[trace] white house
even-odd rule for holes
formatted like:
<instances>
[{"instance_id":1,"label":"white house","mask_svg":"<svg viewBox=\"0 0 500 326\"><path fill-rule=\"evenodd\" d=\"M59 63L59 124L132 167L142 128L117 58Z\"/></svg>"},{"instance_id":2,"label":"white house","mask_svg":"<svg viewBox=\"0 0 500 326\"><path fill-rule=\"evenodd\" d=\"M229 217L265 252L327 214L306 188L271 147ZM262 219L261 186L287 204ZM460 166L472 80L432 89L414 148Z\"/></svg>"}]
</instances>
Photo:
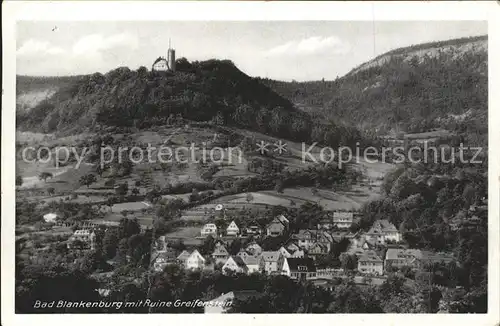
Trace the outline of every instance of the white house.
<instances>
[{"instance_id":1,"label":"white house","mask_svg":"<svg viewBox=\"0 0 500 326\"><path fill-rule=\"evenodd\" d=\"M264 251L261 255L263 262L263 268L266 273L270 274L274 274L278 273L282 264L284 257L279 251Z\"/></svg>"},{"instance_id":2,"label":"white house","mask_svg":"<svg viewBox=\"0 0 500 326\"><path fill-rule=\"evenodd\" d=\"M96 235L94 231L91 231L87 229L82 229L80 230L76 230L72 236L68 239L67 246L70 249L76 247L76 243L78 242L86 248L89 249L89 248L93 250L95 249L96 241Z\"/></svg>"},{"instance_id":3,"label":"white house","mask_svg":"<svg viewBox=\"0 0 500 326\"><path fill-rule=\"evenodd\" d=\"M360 273L381 275L384 273L383 260L377 256L377 254L373 251L368 251L360 256L358 260L358 270Z\"/></svg>"},{"instance_id":4,"label":"white house","mask_svg":"<svg viewBox=\"0 0 500 326\"><path fill-rule=\"evenodd\" d=\"M205 258L196 250L194 250L189 256L186 261L185 264L185 268L190 270L199 269L203 269L205 266Z\"/></svg>"},{"instance_id":5,"label":"white house","mask_svg":"<svg viewBox=\"0 0 500 326\"><path fill-rule=\"evenodd\" d=\"M339 228L341 229L345 229L350 227L353 223L353 212L334 212L333 215L333 224Z\"/></svg>"},{"instance_id":6,"label":"white house","mask_svg":"<svg viewBox=\"0 0 500 326\"><path fill-rule=\"evenodd\" d=\"M208 223L203 226L201 230L201 236L207 236L212 235L213 237L217 237L217 227L216 225L212 223Z\"/></svg>"},{"instance_id":7,"label":"white house","mask_svg":"<svg viewBox=\"0 0 500 326\"><path fill-rule=\"evenodd\" d=\"M254 242L250 244L249 244L246 249L247 252L254 256L259 256L262 252L263 250L261 246Z\"/></svg>"},{"instance_id":8,"label":"white house","mask_svg":"<svg viewBox=\"0 0 500 326\"><path fill-rule=\"evenodd\" d=\"M264 267L264 263L263 262L262 257L258 256L258 257L251 256L247 255L249 256L240 256L246 265L248 269L247 273L249 274L254 273L260 272L262 271Z\"/></svg>"},{"instance_id":9,"label":"white house","mask_svg":"<svg viewBox=\"0 0 500 326\"><path fill-rule=\"evenodd\" d=\"M293 279L301 280L305 280L317 277L316 276L316 267L312 258L285 258L282 264L281 273L283 275L285 275Z\"/></svg>"},{"instance_id":10,"label":"white house","mask_svg":"<svg viewBox=\"0 0 500 326\"><path fill-rule=\"evenodd\" d=\"M304 250L298 250L294 252L291 256L293 258L302 258L306 255L305 254Z\"/></svg>"},{"instance_id":11,"label":"white house","mask_svg":"<svg viewBox=\"0 0 500 326\"><path fill-rule=\"evenodd\" d=\"M278 250L283 256L287 258L291 257L291 255L283 246L278 249Z\"/></svg>"},{"instance_id":12,"label":"white house","mask_svg":"<svg viewBox=\"0 0 500 326\"><path fill-rule=\"evenodd\" d=\"M224 264L228 258L229 256L229 254L227 250L224 245L219 245L214 248L214 252L212 254L215 264Z\"/></svg>"},{"instance_id":13,"label":"white house","mask_svg":"<svg viewBox=\"0 0 500 326\"><path fill-rule=\"evenodd\" d=\"M365 235L365 240L374 244L378 244L385 245L388 241L397 242L401 241L401 235L393 224L388 221L389 220L383 220L376 220L370 229Z\"/></svg>"},{"instance_id":14,"label":"white house","mask_svg":"<svg viewBox=\"0 0 500 326\"><path fill-rule=\"evenodd\" d=\"M239 232L239 229L235 222L236 221L232 221L229 225L226 230L226 234L229 236L237 236Z\"/></svg>"},{"instance_id":15,"label":"white house","mask_svg":"<svg viewBox=\"0 0 500 326\"><path fill-rule=\"evenodd\" d=\"M43 216L43 218L45 222L50 223L55 222L58 217L58 215L54 213L48 213Z\"/></svg>"},{"instance_id":16,"label":"white house","mask_svg":"<svg viewBox=\"0 0 500 326\"><path fill-rule=\"evenodd\" d=\"M248 268L242 258L238 256L230 256L227 260L225 264L223 265L222 270L223 274L225 274L229 271L232 271L236 273L248 273Z\"/></svg>"}]
</instances>

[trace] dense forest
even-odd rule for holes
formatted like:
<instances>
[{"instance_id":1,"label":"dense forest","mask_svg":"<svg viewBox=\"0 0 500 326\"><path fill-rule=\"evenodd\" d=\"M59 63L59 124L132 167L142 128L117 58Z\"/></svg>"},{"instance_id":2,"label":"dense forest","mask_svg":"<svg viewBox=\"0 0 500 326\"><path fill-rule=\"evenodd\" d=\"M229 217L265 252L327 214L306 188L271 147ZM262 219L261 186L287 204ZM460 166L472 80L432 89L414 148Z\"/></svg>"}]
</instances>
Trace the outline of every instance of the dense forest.
<instances>
[{"instance_id":1,"label":"dense forest","mask_svg":"<svg viewBox=\"0 0 500 326\"><path fill-rule=\"evenodd\" d=\"M316 111L320 110L325 117L346 122L363 129L374 128L381 134L385 134L399 125L400 130L411 132L424 132L436 128L444 128L487 140L487 111L488 105L487 80L487 50L479 42L487 42L485 37L462 39L426 44L394 50L383 55L384 60L378 64L374 64L380 57L362 65L345 76L334 81L290 82L263 80L264 83L286 98L296 104ZM469 47L462 50L453 47L471 43ZM424 54L415 52L429 50Z\"/></svg>"},{"instance_id":2,"label":"dense forest","mask_svg":"<svg viewBox=\"0 0 500 326\"><path fill-rule=\"evenodd\" d=\"M113 70L103 75L99 73L75 78L60 88L54 95L29 110L17 112L17 127L23 130L47 132L63 132L74 133L86 130L99 130L108 126L146 128L156 125L169 124L179 116L186 121L198 121L209 122L215 125L234 126L253 130L287 139L310 142L314 141L332 146L343 145L353 145L362 138L357 129L321 119L315 119L294 107L290 102L273 91L256 79L245 75L230 61L211 60L191 63L182 58L177 61L177 69L176 73L148 71L144 66L135 71L123 67ZM30 80L25 76L25 84Z\"/></svg>"}]
</instances>

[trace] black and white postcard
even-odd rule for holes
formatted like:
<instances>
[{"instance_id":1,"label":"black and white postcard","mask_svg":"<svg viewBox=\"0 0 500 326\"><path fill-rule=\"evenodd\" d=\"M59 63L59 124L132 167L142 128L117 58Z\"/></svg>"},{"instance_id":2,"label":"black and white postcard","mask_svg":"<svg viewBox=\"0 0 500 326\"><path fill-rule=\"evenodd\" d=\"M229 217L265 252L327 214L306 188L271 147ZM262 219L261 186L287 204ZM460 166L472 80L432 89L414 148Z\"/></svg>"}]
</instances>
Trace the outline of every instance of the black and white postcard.
<instances>
[{"instance_id":1,"label":"black and white postcard","mask_svg":"<svg viewBox=\"0 0 500 326\"><path fill-rule=\"evenodd\" d=\"M165 324L245 322L240 319L221 319L220 314L245 316L260 324L291 322L289 314L310 314L315 323L392 324L459 323L494 326L498 320L498 140L498 73L499 35L492 17L500 12L494 3L303 3L257 2L181 3L9 2L4 5L4 56L2 111L2 309L2 324L99 324L124 317L123 322Z\"/></svg>"}]
</instances>

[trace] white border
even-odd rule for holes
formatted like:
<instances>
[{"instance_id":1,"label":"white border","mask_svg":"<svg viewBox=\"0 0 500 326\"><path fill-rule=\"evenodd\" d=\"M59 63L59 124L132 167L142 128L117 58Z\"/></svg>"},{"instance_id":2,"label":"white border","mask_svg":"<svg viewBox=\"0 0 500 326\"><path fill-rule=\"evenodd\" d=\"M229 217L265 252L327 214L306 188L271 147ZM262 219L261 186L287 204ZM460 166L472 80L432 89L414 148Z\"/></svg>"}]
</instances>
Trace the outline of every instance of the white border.
<instances>
[{"instance_id":1,"label":"white border","mask_svg":"<svg viewBox=\"0 0 500 326\"><path fill-rule=\"evenodd\" d=\"M500 88L499 72L500 44L500 8L494 1L428 2L280 2L140 2L25 2L18 1L2 3L3 51L2 141L1 155L2 159L2 257L2 325L73 325L104 324L116 321L137 324L146 322L154 325L198 323L204 324L227 323L245 324L310 323L329 325L333 323L354 325L369 324L399 324L412 325L452 323L456 325L494 326L499 323L499 223L499 148L500 139L497 125L499 121L499 100L494 91ZM15 149L15 81L16 63L15 22L21 20L69 21L106 20L155 20L159 21L174 20L382 20L488 20L489 24L489 226L489 305L488 314L474 315L454 315L450 314L428 315L365 314L307 315L209 315L135 315L131 314L113 315L42 315L14 315L14 200L14 179L15 171L13 158Z\"/></svg>"}]
</instances>

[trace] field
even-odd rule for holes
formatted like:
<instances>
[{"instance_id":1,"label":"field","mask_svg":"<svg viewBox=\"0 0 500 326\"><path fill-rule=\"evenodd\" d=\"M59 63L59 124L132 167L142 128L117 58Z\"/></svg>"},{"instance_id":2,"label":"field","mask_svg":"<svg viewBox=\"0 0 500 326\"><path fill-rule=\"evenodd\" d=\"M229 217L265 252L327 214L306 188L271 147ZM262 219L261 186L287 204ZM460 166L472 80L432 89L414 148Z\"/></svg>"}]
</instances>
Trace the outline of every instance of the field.
<instances>
[{"instance_id":1,"label":"field","mask_svg":"<svg viewBox=\"0 0 500 326\"><path fill-rule=\"evenodd\" d=\"M199 239L200 235L200 232L201 228L199 227L181 227L172 232L165 235L167 240L179 240L183 241L185 245L190 246L194 246L198 245L202 243L202 239Z\"/></svg>"},{"instance_id":2,"label":"field","mask_svg":"<svg viewBox=\"0 0 500 326\"><path fill-rule=\"evenodd\" d=\"M350 165L364 174L364 180L346 190L314 189L310 187L285 188L281 194L273 190L253 192L251 200L247 202L247 193L221 197L207 204L191 208L182 212L182 220L204 222L219 213L215 211L216 204L223 204L228 213L245 208L258 212L266 210L271 206L298 207L307 202L317 203L327 211L344 210L358 210L366 202L377 198L381 181L384 175L395 167L391 164L378 162L372 163L359 158ZM71 166L57 169L51 164L31 164L24 162L18 162L18 171L23 175L24 181L23 189L35 188L44 191L51 187L55 188L55 193L52 197L41 194L31 196L31 200L50 202L66 200L71 193L76 193L78 197L69 201L79 203L105 203L108 196L114 194L114 189L105 186L106 173L88 188L79 184L80 177L88 173L95 173L92 165L83 163L78 170ZM162 187L187 182L202 182L197 161L203 156L199 149L192 152L184 152L184 157L188 162L182 166L173 162L166 171L157 163L145 162L134 165L130 175L116 179L117 183L127 182L130 189L137 187L143 195L155 185ZM159 127L152 130L125 135L117 134L112 136L118 141L143 146L149 144L154 147L166 144L174 151L180 146L188 147L193 144L209 143L220 136L208 128L188 127L175 128ZM103 204L101 208L107 221L118 221L123 217L122 212L127 211L127 217L137 218L142 225L151 225L154 213L148 203L139 201L114 204L111 209ZM239 177L248 177L256 174L248 171L248 161L253 159L244 153L240 160L239 151L233 150L232 157L227 149L222 152L216 151L212 158L216 161L223 157L220 169L214 176ZM285 168L291 170L307 168L315 163L310 160L303 160L303 151L310 148L309 144L286 141L286 151L279 155L275 154L272 159L284 164ZM54 135L28 134L18 139L36 141L40 144L58 145L67 142L73 144L90 136L85 134L57 139ZM256 142L264 141L271 144L279 142L277 138L246 130L231 128L226 133L235 132ZM163 195L163 199L181 199L188 204L190 193L181 194ZM51 172L55 176L45 182L38 180L38 175L42 172ZM316 146L309 152L318 159L322 147ZM140 187L135 185L137 181L141 181ZM156 152L152 150L152 157L155 158Z\"/></svg>"}]
</instances>

